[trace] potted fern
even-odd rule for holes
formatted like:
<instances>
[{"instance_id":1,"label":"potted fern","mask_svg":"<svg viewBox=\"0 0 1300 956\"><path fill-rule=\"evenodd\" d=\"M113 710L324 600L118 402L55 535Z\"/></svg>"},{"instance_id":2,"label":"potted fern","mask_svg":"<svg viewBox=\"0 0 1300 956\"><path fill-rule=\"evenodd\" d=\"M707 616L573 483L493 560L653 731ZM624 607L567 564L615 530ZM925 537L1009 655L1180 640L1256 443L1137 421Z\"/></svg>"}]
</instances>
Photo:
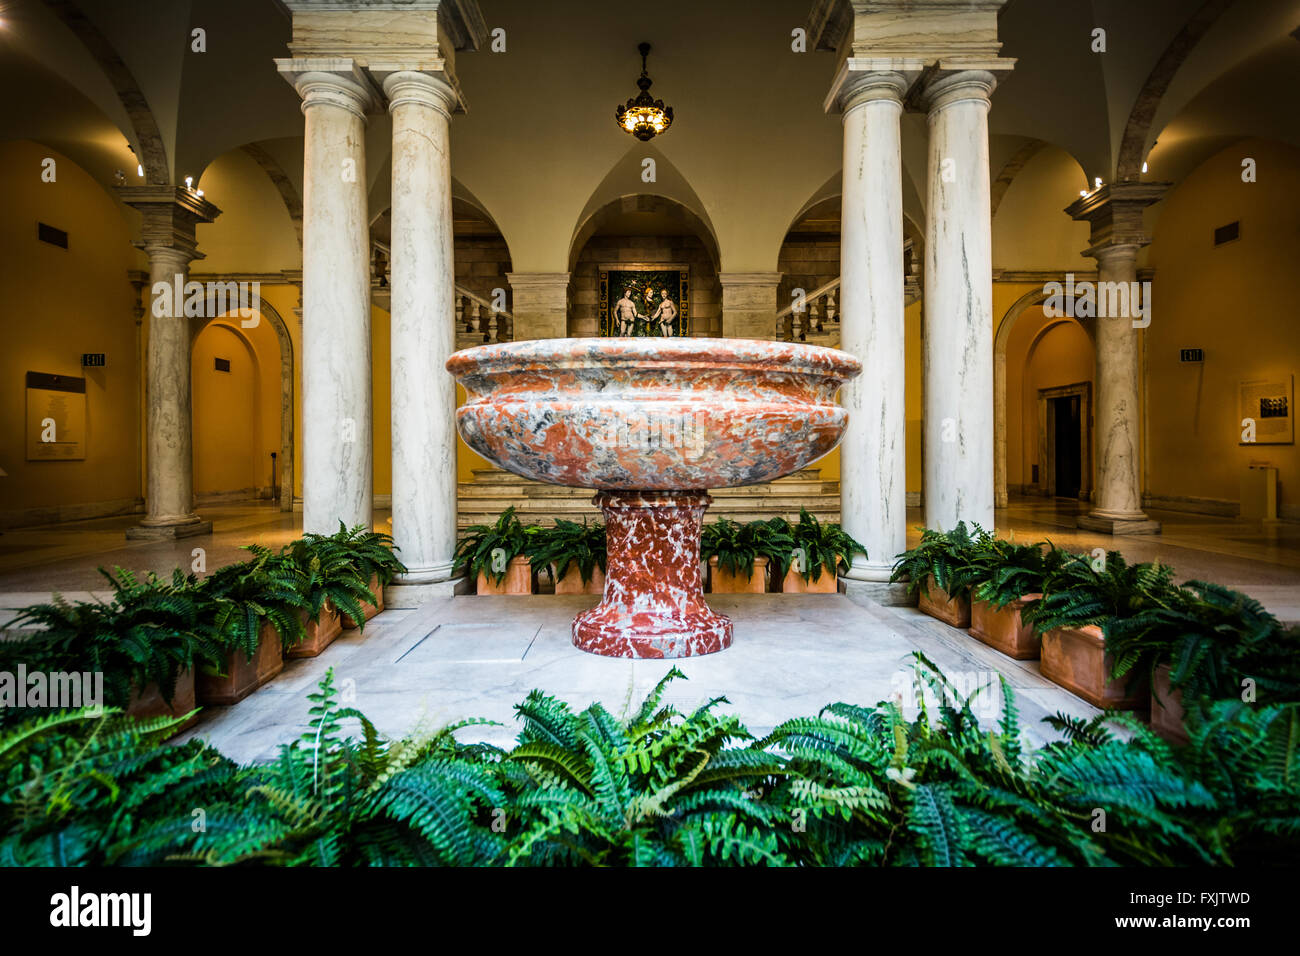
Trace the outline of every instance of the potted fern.
<instances>
[{"instance_id":1,"label":"potted fern","mask_svg":"<svg viewBox=\"0 0 1300 956\"><path fill-rule=\"evenodd\" d=\"M281 553L300 573L300 588L305 605L296 611L303 625L303 639L285 646L285 656L289 658L316 657L342 633L342 619L346 618L356 627L365 621L364 603L374 598L368 584L370 576L355 559L354 551L336 535L329 536L307 533L300 539L285 546Z\"/></svg>"},{"instance_id":2,"label":"potted fern","mask_svg":"<svg viewBox=\"0 0 1300 956\"><path fill-rule=\"evenodd\" d=\"M405 572L406 568L396 556L392 537L385 533L371 531L361 525L348 529L341 521L339 531L330 538L347 554L348 561L367 584L369 595L361 600L362 619L358 621L346 614L340 614L340 621L344 630L359 627L384 609L383 590L397 575Z\"/></svg>"},{"instance_id":3,"label":"potted fern","mask_svg":"<svg viewBox=\"0 0 1300 956\"><path fill-rule=\"evenodd\" d=\"M786 593L838 593L838 577L840 572L847 571L855 553L866 556L866 549L835 523L822 524L814 515L801 507L799 521L789 532L792 547L786 552L787 558L782 564L782 591Z\"/></svg>"},{"instance_id":4,"label":"potted fern","mask_svg":"<svg viewBox=\"0 0 1300 956\"><path fill-rule=\"evenodd\" d=\"M1131 709L1144 708L1149 700L1148 675L1127 670L1129 681L1116 676L1116 658L1108 645L1107 634L1118 622L1175 601L1171 567L1157 563L1127 564L1119 552L1110 551L1104 559L1074 554L1044 580L1042 599L1024 610L1024 616L1041 634L1041 674L1100 708Z\"/></svg>"},{"instance_id":5,"label":"potted fern","mask_svg":"<svg viewBox=\"0 0 1300 956\"><path fill-rule=\"evenodd\" d=\"M1187 742L1187 732L1184 723L1187 702L1239 697L1249 679L1259 700L1274 703L1300 701L1300 630L1288 631L1255 599L1219 584L1192 580L1134 614L1113 619L1106 628L1106 641L1114 660L1113 674L1117 679L1132 673L1151 676L1151 727L1164 738L1176 742Z\"/></svg>"},{"instance_id":6,"label":"potted fern","mask_svg":"<svg viewBox=\"0 0 1300 956\"><path fill-rule=\"evenodd\" d=\"M506 509L492 525L471 525L458 543L454 556L453 575L468 574L476 578L477 594L508 595L525 595L533 593L530 555L540 528L534 525L525 526L519 521L513 506Z\"/></svg>"},{"instance_id":7,"label":"potted fern","mask_svg":"<svg viewBox=\"0 0 1300 956\"><path fill-rule=\"evenodd\" d=\"M704 526L701 532L701 557L708 564L710 589L714 593L762 593L766 591L766 571L770 558L762 553L773 532L762 521L743 524L722 517L715 522Z\"/></svg>"},{"instance_id":8,"label":"potted fern","mask_svg":"<svg viewBox=\"0 0 1300 956\"><path fill-rule=\"evenodd\" d=\"M298 613L307 608L303 572L293 561L262 546L247 546L254 558L221 568L201 582L197 591L208 603L219 641L225 646L225 657L216 665L203 668L197 676L196 690L199 702L225 706L238 702L278 675L283 668L283 649L306 638L304 617Z\"/></svg>"},{"instance_id":9,"label":"potted fern","mask_svg":"<svg viewBox=\"0 0 1300 956\"><path fill-rule=\"evenodd\" d=\"M539 529L535 534L529 555L531 565L547 572L553 581L555 594L603 594L607 564L606 529L600 522L590 525L557 518L552 527Z\"/></svg>"},{"instance_id":10,"label":"potted fern","mask_svg":"<svg viewBox=\"0 0 1300 956\"><path fill-rule=\"evenodd\" d=\"M112 574L100 568L114 590L110 602L68 602L56 594L52 602L23 608L13 624L32 624L40 629L18 641L2 642L8 657L34 671L103 674L103 705L122 708L128 715L140 718L164 717L189 718L171 731L176 734L193 723L195 707L195 666L217 662L223 651L202 601L195 598L196 578L175 570L170 581L150 572L143 580L119 567Z\"/></svg>"},{"instance_id":11,"label":"potted fern","mask_svg":"<svg viewBox=\"0 0 1300 956\"><path fill-rule=\"evenodd\" d=\"M970 626L970 608L969 591L977 573L978 552L991 546L991 536L976 524L974 538L962 520L954 528L946 532L933 529L922 529L922 538L918 546L899 555L891 576L891 582L908 580L909 594L917 596L920 610L954 627L965 628Z\"/></svg>"},{"instance_id":12,"label":"potted fern","mask_svg":"<svg viewBox=\"0 0 1300 956\"><path fill-rule=\"evenodd\" d=\"M1040 598L1044 580L1058 569L1071 555L1049 543L1017 544L1010 540L994 539L974 556L972 563L971 614L970 634L998 651L1017 660L1038 659L1041 649L1040 637L1031 622L1025 621L1023 612Z\"/></svg>"}]
</instances>

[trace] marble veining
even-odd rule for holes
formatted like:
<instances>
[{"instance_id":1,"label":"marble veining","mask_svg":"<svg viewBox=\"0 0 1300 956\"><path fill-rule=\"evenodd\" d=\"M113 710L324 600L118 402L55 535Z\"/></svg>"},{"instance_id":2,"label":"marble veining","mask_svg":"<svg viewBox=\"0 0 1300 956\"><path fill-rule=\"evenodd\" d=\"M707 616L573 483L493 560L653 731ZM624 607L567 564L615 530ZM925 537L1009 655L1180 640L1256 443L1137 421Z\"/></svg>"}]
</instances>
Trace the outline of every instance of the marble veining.
<instances>
[{"instance_id":1,"label":"marble veining","mask_svg":"<svg viewBox=\"0 0 1300 956\"><path fill-rule=\"evenodd\" d=\"M678 342L616 338L537 340L477 347L453 354L446 367L466 389L466 403L457 411L457 426L469 446L511 472L548 483L599 489L595 501L605 513L609 562L603 602L573 622L573 643L603 657L672 658L714 653L732 642L732 624L704 603L699 570L699 536L709 489L765 482L791 473L831 451L843 436L850 412L835 401L840 386L860 373L862 363L849 354L828 348L757 340L689 339Z\"/></svg>"}]
</instances>

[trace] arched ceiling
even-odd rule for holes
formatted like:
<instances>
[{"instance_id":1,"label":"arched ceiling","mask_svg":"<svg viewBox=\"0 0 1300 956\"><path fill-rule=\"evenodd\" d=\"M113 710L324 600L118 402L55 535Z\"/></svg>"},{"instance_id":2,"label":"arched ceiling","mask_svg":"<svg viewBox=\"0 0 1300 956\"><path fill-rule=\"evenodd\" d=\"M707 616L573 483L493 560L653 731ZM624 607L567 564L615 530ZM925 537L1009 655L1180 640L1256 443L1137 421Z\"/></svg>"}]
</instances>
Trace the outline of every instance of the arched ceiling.
<instances>
[{"instance_id":1,"label":"arched ceiling","mask_svg":"<svg viewBox=\"0 0 1300 956\"><path fill-rule=\"evenodd\" d=\"M804 25L812 0L660 0L653 4L595 4L585 0L479 0L488 26L507 29L507 53L460 53L457 68L471 111L453 122L453 172L461 188L499 223L524 271L562 270L572 237L594 208L633 192L671 193L716 233L724 270L770 270L789 224L838 177L841 148L840 118L821 111L836 59L821 52L791 53L790 30ZM1295 91L1300 73L1300 0L1009 0L998 20L1004 54L1019 61L994 94L990 123L990 178L995 190L1030 140L1046 142L1073 155L1088 178L1114 179L1126 132L1150 149L1151 179L1177 180L1215 149L1247 135L1297 141ZM4 84L0 136L44 142L80 164L107 187L119 168L133 175L140 125L131 115L123 74L148 109L172 182L199 175L215 158L252 143L278 164L288 184L302 194L302 118L297 97L270 60L287 54L291 23L279 0L3 0L0 4L0 79ZM639 66L635 46L649 39L653 91L677 108L674 128L647 151L614 128L612 106L630 95ZM907 114L903 124L905 214L922 222L927 137L924 115ZM372 210L387 208L390 126L382 112L371 117L366 137ZM70 24L76 14L102 39L126 73L113 72ZM641 184L637 156L661 156L659 184ZM206 30L207 52L190 51L190 30ZM1107 52L1092 52L1092 30L1106 29Z\"/></svg>"}]
</instances>

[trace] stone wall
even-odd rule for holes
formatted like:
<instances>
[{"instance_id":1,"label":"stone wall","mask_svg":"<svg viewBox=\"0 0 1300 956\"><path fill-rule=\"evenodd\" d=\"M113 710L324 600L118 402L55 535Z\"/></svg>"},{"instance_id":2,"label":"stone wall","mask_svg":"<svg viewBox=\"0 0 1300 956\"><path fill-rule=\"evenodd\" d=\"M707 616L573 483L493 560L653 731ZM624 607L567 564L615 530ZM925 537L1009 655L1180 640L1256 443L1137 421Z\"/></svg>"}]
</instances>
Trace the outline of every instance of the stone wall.
<instances>
[{"instance_id":1,"label":"stone wall","mask_svg":"<svg viewBox=\"0 0 1300 956\"><path fill-rule=\"evenodd\" d=\"M685 263L690 267L691 331L695 337L721 335L721 291L716 272L704 244L693 235L674 236L595 236L583 248L573 272L568 335L575 336L598 336L599 282L599 265L609 263Z\"/></svg>"},{"instance_id":2,"label":"stone wall","mask_svg":"<svg viewBox=\"0 0 1300 956\"><path fill-rule=\"evenodd\" d=\"M823 236L792 233L788 235L780 250L777 268L783 275L777 290L777 307L782 310L792 302L791 289L802 288L806 294L811 292L840 275L840 244L838 236Z\"/></svg>"},{"instance_id":3,"label":"stone wall","mask_svg":"<svg viewBox=\"0 0 1300 956\"><path fill-rule=\"evenodd\" d=\"M455 283L490 301L495 288L504 288L507 298L506 310L510 309L511 287L505 276L512 270L509 249L501 236L455 236L454 243Z\"/></svg>"}]
</instances>

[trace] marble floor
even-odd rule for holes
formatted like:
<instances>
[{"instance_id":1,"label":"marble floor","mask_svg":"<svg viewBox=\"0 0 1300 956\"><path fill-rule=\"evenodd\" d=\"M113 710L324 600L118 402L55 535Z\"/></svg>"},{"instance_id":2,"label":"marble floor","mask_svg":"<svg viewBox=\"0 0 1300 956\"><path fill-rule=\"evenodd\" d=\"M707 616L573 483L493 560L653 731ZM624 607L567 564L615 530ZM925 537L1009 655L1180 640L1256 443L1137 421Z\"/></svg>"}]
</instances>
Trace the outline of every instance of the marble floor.
<instances>
[{"instance_id":1,"label":"marble floor","mask_svg":"<svg viewBox=\"0 0 1300 956\"><path fill-rule=\"evenodd\" d=\"M710 605L734 619L735 644L722 653L672 662L599 658L574 648L569 640L572 617L596 600L590 597L542 595L528 598L460 596L442 599L415 610L384 611L360 633L347 633L315 659L288 662L281 675L236 706L210 709L188 736L205 738L230 757L243 761L271 759L280 743L297 738L307 721L309 692L329 667L354 705L388 735L404 735L476 716L498 723L466 728L458 737L509 746L519 730L513 707L536 687L581 708L599 699L616 717L636 710L644 696L674 665L687 677L669 686L665 701L686 712L719 695L757 737L787 718L816 714L825 704L840 701L867 705L895 698L913 715L919 699L912 686L915 650L927 655L964 695L986 686L973 706L981 721L995 721L1001 712L999 673L1014 687L1028 742L1039 743L1056 736L1040 719L1060 711L1085 717L1097 712L1089 705L1039 676L1036 662L1011 662L972 638L912 609L891 609L839 595L716 595Z\"/></svg>"},{"instance_id":2,"label":"marble floor","mask_svg":"<svg viewBox=\"0 0 1300 956\"><path fill-rule=\"evenodd\" d=\"M616 714L634 706L672 665L664 662L611 660L582 653L569 643L569 622L593 598L541 595L528 598L457 596L412 609L390 608L372 620L362 633L348 632L316 659L288 663L283 674L237 706L211 709L193 731L239 760L267 759L279 743L298 736L307 716L307 694L329 666L360 708L387 734L404 734L473 716L497 721L499 725L467 728L460 737L509 744L517 731L512 707L536 687L581 707L598 698ZM897 696L911 712L917 704L910 685L914 650L926 654L966 693L1004 676L1014 689L1031 741L1053 736L1041 719L1058 711L1081 715L1096 713L1089 705L1040 677L1037 662L1012 662L961 632L907 608L888 608L842 595L717 595L710 602L735 620L736 643L721 654L677 662L689 679L672 685L668 700L685 709L720 694L756 735L792 716L811 714L834 700L868 704ZM59 591L73 599L100 593L99 565L165 572L191 564L193 549L202 547L208 570L242 557L241 546L255 541L275 548L297 536L301 518L261 504L234 504L202 509L215 525L213 536L172 542L126 542L123 531L137 519L124 517L9 531L0 536L0 609L20 607ZM1117 538L1076 529L1077 502L1021 498L997 513L998 532L1022 540L1048 539L1070 549L1119 548L1132 560L1161 560L1176 567L1180 579L1203 578L1228 584L1258 597L1285 621L1300 621L1300 524L1251 522L1177 513L1153 513L1165 525L1161 536ZM998 694L979 697L981 719L994 720L1001 709ZM922 514L909 511L909 526L921 525ZM378 513L375 527L387 527L387 513Z\"/></svg>"}]
</instances>

